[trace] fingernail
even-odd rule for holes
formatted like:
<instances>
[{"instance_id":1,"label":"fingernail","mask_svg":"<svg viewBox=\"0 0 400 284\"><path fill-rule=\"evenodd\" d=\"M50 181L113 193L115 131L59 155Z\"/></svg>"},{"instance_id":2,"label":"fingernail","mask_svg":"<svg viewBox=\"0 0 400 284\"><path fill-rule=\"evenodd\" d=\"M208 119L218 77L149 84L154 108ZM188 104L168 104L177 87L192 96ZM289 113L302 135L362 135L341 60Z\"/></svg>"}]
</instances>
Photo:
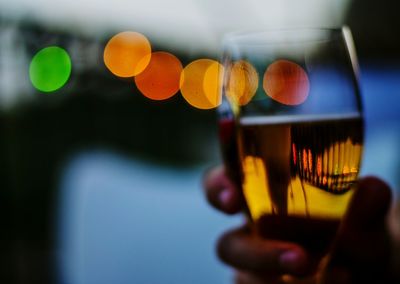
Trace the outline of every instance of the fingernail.
<instances>
[{"instance_id":1,"label":"fingernail","mask_svg":"<svg viewBox=\"0 0 400 284\"><path fill-rule=\"evenodd\" d=\"M299 268L301 264L300 261L301 257L297 252L293 251L287 251L282 254L281 255L279 259L280 260L280 264L282 268L288 271L295 271Z\"/></svg>"},{"instance_id":2,"label":"fingernail","mask_svg":"<svg viewBox=\"0 0 400 284\"><path fill-rule=\"evenodd\" d=\"M231 198L231 193L228 189L224 189L220 192L219 197L220 204L223 206L226 205L230 202Z\"/></svg>"}]
</instances>

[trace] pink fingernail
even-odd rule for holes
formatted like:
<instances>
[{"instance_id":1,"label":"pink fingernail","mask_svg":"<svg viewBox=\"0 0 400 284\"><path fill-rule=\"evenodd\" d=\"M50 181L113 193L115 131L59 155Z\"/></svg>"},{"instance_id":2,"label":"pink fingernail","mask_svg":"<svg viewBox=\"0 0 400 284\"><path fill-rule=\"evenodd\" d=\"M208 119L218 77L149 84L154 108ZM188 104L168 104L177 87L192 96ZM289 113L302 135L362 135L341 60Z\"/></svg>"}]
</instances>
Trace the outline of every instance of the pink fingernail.
<instances>
[{"instance_id":1,"label":"pink fingernail","mask_svg":"<svg viewBox=\"0 0 400 284\"><path fill-rule=\"evenodd\" d=\"M225 189L221 191L219 195L219 198L221 205L225 205L229 203L231 198L231 192L229 190Z\"/></svg>"},{"instance_id":2,"label":"pink fingernail","mask_svg":"<svg viewBox=\"0 0 400 284\"><path fill-rule=\"evenodd\" d=\"M300 265L300 259L301 257L297 252L293 251L287 251L282 254L281 255L279 261L280 259L280 265L286 270L292 271L297 269Z\"/></svg>"}]
</instances>

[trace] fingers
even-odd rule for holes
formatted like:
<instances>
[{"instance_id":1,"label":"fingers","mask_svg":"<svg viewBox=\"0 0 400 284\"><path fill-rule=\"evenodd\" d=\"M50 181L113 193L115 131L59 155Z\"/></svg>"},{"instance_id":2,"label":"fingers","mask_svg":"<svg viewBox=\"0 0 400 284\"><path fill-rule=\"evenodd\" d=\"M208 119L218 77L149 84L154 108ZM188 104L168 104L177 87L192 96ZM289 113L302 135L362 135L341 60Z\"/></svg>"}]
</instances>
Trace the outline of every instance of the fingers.
<instances>
[{"instance_id":1,"label":"fingers","mask_svg":"<svg viewBox=\"0 0 400 284\"><path fill-rule=\"evenodd\" d=\"M386 224L385 219L391 203L391 192L389 187L383 182L376 178L368 177L361 180L349 206L349 208L344 219L336 241L336 248L334 256L341 261L347 260L352 263L362 263L367 261L376 262L376 257L385 252L383 248L386 241ZM346 254L346 257L341 257L341 254Z\"/></svg>"},{"instance_id":2,"label":"fingers","mask_svg":"<svg viewBox=\"0 0 400 284\"><path fill-rule=\"evenodd\" d=\"M391 203L391 190L387 184L375 177L367 177L360 180L356 191L350 204L349 209L344 220L343 224L347 229L356 230L373 230L377 227L381 227L386 216Z\"/></svg>"},{"instance_id":3,"label":"fingers","mask_svg":"<svg viewBox=\"0 0 400 284\"><path fill-rule=\"evenodd\" d=\"M248 271L257 274L266 274L279 275L283 274L302 275L306 274L310 269L309 257L303 248L293 243L275 240L267 240L251 233L248 227L238 228L223 235L219 241L217 249L219 256L224 262L238 269Z\"/></svg>"},{"instance_id":4,"label":"fingers","mask_svg":"<svg viewBox=\"0 0 400 284\"><path fill-rule=\"evenodd\" d=\"M241 209L242 203L238 188L234 184L227 176L223 166L221 166L210 170L205 174L204 179L204 185L206 196L210 204L216 208L226 213L231 214L238 213Z\"/></svg>"},{"instance_id":5,"label":"fingers","mask_svg":"<svg viewBox=\"0 0 400 284\"><path fill-rule=\"evenodd\" d=\"M353 282L351 278L350 277L351 275L348 269L344 267L333 266L328 269L325 272L321 279L322 280L317 281L317 283L324 284L356 284L359 282ZM369 282L364 282L367 283Z\"/></svg>"},{"instance_id":6,"label":"fingers","mask_svg":"<svg viewBox=\"0 0 400 284\"><path fill-rule=\"evenodd\" d=\"M273 276L257 275L253 273L249 273L244 271L238 271L235 276L235 284L289 284L289 283L286 279L281 276Z\"/></svg>"},{"instance_id":7,"label":"fingers","mask_svg":"<svg viewBox=\"0 0 400 284\"><path fill-rule=\"evenodd\" d=\"M323 283L358 283L366 281L369 283L385 283L383 279L388 276L387 270L390 256L385 219L391 203L391 192L389 187L383 182L376 178L368 177L361 180L350 204L349 209L342 223L331 255L331 259L328 265L323 279Z\"/></svg>"},{"instance_id":8,"label":"fingers","mask_svg":"<svg viewBox=\"0 0 400 284\"><path fill-rule=\"evenodd\" d=\"M235 276L235 284L313 284L317 283L314 276L304 278L304 277L299 278L297 277L293 277L288 275L274 276L267 276L267 277L246 272L242 271L238 271Z\"/></svg>"}]
</instances>

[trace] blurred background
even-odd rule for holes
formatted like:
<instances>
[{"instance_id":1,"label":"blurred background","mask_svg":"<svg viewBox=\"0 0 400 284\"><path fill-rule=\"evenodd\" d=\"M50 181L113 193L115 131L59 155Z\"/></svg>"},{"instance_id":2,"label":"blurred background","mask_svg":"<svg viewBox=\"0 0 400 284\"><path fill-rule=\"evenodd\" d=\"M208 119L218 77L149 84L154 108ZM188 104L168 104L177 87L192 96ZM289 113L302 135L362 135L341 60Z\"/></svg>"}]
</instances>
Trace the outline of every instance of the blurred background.
<instances>
[{"instance_id":1,"label":"blurred background","mask_svg":"<svg viewBox=\"0 0 400 284\"><path fill-rule=\"evenodd\" d=\"M400 185L400 31L399 4L395 1L350 0L264 1L193 0L101 1L0 0L0 229L0 283L60 283L64 284L141 283L231 283L231 272L217 260L214 251L214 243L221 232L241 222L242 217L226 217L212 210L202 196L201 180L204 170L221 162L214 109L198 109L189 104L179 93L164 101L151 100L142 95L132 80L117 78L106 67L103 61L103 52L108 40L121 31L134 31L144 34L149 40L154 51L166 51L175 55L184 66L200 58L218 59L220 55L220 42L224 33L236 30L281 27L327 27L347 24L352 30L361 67L361 85L366 121L366 139L362 173L379 175L392 186L396 195ZM72 64L72 72L66 84L53 92L43 93L32 85L29 75L29 66L34 55L42 48L55 45L64 48L69 54Z\"/></svg>"}]
</instances>

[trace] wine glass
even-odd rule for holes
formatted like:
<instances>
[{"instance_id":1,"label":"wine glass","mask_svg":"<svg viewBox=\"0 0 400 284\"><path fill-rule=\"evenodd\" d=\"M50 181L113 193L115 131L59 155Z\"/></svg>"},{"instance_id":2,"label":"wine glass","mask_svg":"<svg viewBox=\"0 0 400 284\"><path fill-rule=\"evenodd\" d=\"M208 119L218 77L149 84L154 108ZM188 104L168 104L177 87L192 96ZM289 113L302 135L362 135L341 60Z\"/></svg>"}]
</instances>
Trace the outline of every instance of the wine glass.
<instances>
[{"instance_id":1,"label":"wine glass","mask_svg":"<svg viewBox=\"0 0 400 284\"><path fill-rule=\"evenodd\" d=\"M228 173L241 186L249 218L253 221L255 232L263 236L299 242L316 252L324 253L330 244L353 193L360 168L363 140L363 125L362 110L358 80L358 67L351 34L347 27L332 29L300 29L228 33L223 42L223 59L224 73L222 93L223 102L220 108L220 133L224 159Z\"/></svg>"}]
</instances>

